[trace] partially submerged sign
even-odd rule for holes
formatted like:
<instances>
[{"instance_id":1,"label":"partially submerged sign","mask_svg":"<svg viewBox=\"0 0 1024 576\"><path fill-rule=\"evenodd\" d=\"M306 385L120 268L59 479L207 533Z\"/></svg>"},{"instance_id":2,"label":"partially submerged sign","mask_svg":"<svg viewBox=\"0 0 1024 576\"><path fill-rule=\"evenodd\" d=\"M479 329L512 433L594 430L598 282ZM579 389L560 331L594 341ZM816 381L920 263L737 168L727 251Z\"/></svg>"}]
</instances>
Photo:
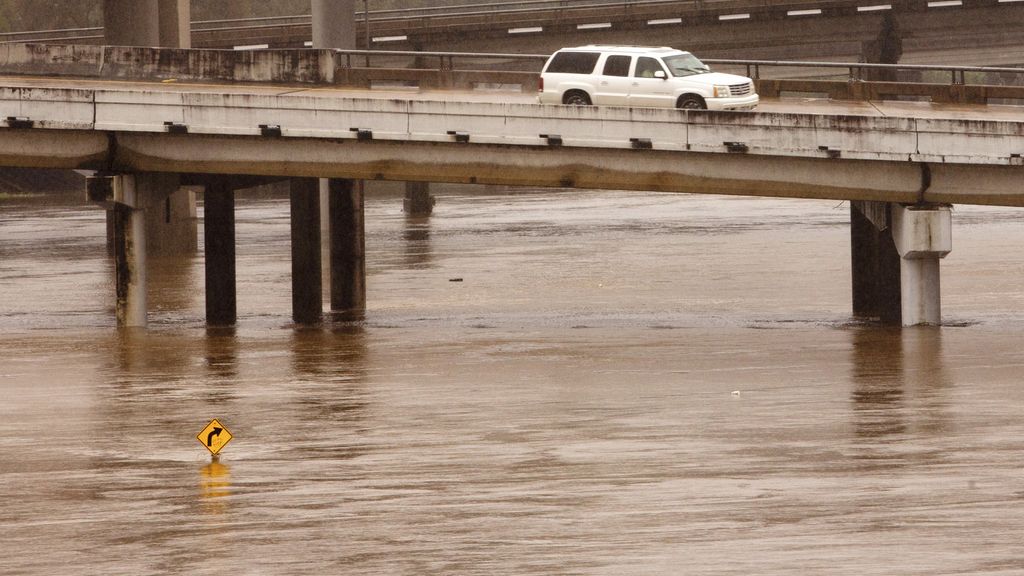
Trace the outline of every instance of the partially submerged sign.
<instances>
[{"instance_id":1,"label":"partially submerged sign","mask_svg":"<svg viewBox=\"0 0 1024 576\"><path fill-rule=\"evenodd\" d=\"M223 448L234 436L216 419L213 419L197 436L198 441L210 451L212 455L217 455Z\"/></svg>"}]
</instances>

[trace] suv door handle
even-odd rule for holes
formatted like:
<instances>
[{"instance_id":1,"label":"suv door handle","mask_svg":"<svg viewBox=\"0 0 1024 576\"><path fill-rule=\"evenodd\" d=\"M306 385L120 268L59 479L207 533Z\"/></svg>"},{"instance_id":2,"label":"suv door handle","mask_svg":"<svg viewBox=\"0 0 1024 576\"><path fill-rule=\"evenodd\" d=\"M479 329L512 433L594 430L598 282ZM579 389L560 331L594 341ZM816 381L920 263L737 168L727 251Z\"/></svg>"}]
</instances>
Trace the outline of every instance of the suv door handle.
<instances>
[{"instance_id":1,"label":"suv door handle","mask_svg":"<svg viewBox=\"0 0 1024 576\"><path fill-rule=\"evenodd\" d=\"M608 84L608 82L606 81L602 81L600 84L603 86L607 86Z\"/></svg>"},{"instance_id":2,"label":"suv door handle","mask_svg":"<svg viewBox=\"0 0 1024 576\"><path fill-rule=\"evenodd\" d=\"M639 86L639 82L635 82L631 85L634 86Z\"/></svg>"}]
</instances>

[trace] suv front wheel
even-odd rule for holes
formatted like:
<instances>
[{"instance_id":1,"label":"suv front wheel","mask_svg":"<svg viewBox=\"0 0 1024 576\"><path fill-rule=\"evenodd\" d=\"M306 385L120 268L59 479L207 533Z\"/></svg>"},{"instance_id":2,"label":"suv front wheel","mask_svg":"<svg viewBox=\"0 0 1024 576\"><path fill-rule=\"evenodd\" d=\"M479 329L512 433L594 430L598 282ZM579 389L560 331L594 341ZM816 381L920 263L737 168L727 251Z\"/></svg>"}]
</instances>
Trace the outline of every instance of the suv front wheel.
<instances>
[{"instance_id":1,"label":"suv front wheel","mask_svg":"<svg viewBox=\"0 0 1024 576\"><path fill-rule=\"evenodd\" d=\"M693 94L687 94L682 96L678 99L676 107L680 109L697 110L707 109L706 103L701 96Z\"/></svg>"},{"instance_id":2,"label":"suv front wheel","mask_svg":"<svg viewBox=\"0 0 1024 576\"><path fill-rule=\"evenodd\" d=\"M583 106L587 106L592 104L590 97L587 93L579 90L570 90L565 93L562 100L564 105Z\"/></svg>"}]
</instances>

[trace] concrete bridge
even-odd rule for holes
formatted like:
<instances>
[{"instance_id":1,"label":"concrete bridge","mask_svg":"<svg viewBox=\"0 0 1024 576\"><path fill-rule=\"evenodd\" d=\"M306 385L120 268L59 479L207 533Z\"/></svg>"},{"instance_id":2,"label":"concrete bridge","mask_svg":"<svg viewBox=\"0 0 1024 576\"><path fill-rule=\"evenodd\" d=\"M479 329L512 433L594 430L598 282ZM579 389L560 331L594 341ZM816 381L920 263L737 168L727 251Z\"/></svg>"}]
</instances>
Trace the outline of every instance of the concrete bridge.
<instances>
[{"instance_id":1,"label":"concrete bridge","mask_svg":"<svg viewBox=\"0 0 1024 576\"><path fill-rule=\"evenodd\" d=\"M322 317L320 242L329 243L331 308L337 311L360 310L365 304L361 179L543 186L851 200L855 314L907 325L940 322L938 260L951 250L951 203L1024 206L1024 118L1012 109L871 104L852 115L849 107L825 103L823 110L766 103L764 113L731 113L629 108L540 106L528 96L509 95L496 101L493 93L425 93L357 91L314 83L295 85L295 78L319 74L320 50L288 55L268 52L235 62L234 73L256 79L270 74L267 84L229 85L123 82L33 77L6 78L0 91L0 166L95 170L88 196L114 212L118 318L124 326L145 326L146 210L158 209L181 184L205 186L207 320L214 325L235 323L233 191L273 179L292 181L293 316L298 323L317 323ZM195 53L185 59L217 63L213 55ZM326 241L321 237L320 210L329 219ZM326 178L323 206L317 178Z\"/></svg>"}]
</instances>

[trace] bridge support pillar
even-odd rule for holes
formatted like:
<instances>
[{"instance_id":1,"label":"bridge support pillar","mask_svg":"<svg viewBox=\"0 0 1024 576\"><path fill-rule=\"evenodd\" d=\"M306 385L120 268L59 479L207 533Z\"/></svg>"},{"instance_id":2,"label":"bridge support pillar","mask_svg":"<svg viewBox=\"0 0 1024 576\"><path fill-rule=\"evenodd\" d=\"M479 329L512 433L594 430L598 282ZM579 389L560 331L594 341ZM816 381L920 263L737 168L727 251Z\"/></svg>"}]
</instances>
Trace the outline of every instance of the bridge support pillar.
<instances>
[{"instance_id":1,"label":"bridge support pillar","mask_svg":"<svg viewBox=\"0 0 1024 576\"><path fill-rule=\"evenodd\" d=\"M351 50L356 48L355 0L311 0L312 18L312 35L313 47L318 48L347 49Z\"/></svg>"},{"instance_id":2,"label":"bridge support pillar","mask_svg":"<svg viewBox=\"0 0 1024 576\"><path fill-rule=\"evenodd\" d=\"M342 179L330 179L328 192L330 283L330 307L333 312L360 312L365 309L366 296L365 279L364 185L362 181Z\"/></svg>"},{"instance_id":3,"label":"bridge support pillar","mask_svg":"<svg viewBox=\"0 0 1024 576\"><path fill-rule=\"evenodd\" d=\"M131 175L104 177L104 186L109 186L110 195L106 198L111 202L115 272L116 315L118 327L145 328L147 324L147 288L146 219L142 201L144 179ZM93 191L90 186L90 198Z\"/></svg>"},{"instance_id":4,"label":"bridge support pillar","mask_svg":"<svg viewBox=\"0 0 1024 576\"><path fill-rule=\"evenodd\" d=\"M180 48L187 49L191 48L191 21L190 0L158 0L159 32L159 45L163 47Z\"/></svg>"},{"instance_id":5,"label":"bridge support pillar","mask_svg":"<svg viewBox=\"0 0 1024 576\"><path fill-rule=\"evenodd\" d=\"M103 9L105 44L109 45L130 46L145 46L154 47L160 45L159 9L158 0L103 0Z\"/></svg>"},{"instance_id":6,"label":"bridge support pillar","mask_svg":"<svg viewBox=\"0 0 1024 576\"><path fill-rule=\"evenodd\" d=\"M903 326L928 325L937 325L941 323L941 308L939 260L949 254L952 248L951 221L951 210L949 206L938 205L904 206L892 206L892 235L897 249L901 257L901 305Z\"/></svg>"},{"instance_id":7,"label":"bridge support pillar","mask_svg":"<svg viewBox=\"0 0 1024 576\"><path fill-rule=\"evenodd\" d=\"M851 203L851 233L852 299L854 316L864 318L876 318L885 324L899 325L901 321L900 258L890 232L890 203L855 201Z\"/></svg>"},{"instance_id":8,"label":"bridge support pillar","mask_svg":"<svg viewBox=\"0 0 1024 576\"><path fill-rule=\"evenodd\" d=\"M947 205L919 205L909 206L880 202L851 202L851 222L853 310L856 317L877 318L883 323L910 326L941 323L941 310L939 260L951 252L951 211Z\"/></svg>"},{"instance_id":9,"label":"bridge support pillar","mask_svg":"<svg viewBox=\"0 0 1024 576\"><path fill-rule=\"evenodd\" d=\"M105 41L107 45L187 48L191 47L190 15L189 0L103 0L103 17Z\"/></svg>"},{"instance_id":10,"label":"bridge support pillar","mask_svg":"<svg viewBox=\"0 0 1024 576\"><path fill-rule=\"evenodd\" d=\"M427 182L406 182L406 192L404 200L404 211L408 214L414 216L429 216L432 212L435 200L430 193L430 184Z\"/></svg>"},{"instance_id":11,"label":"bridge support pillar","mask_svg":"<svg viewBox=\"0 0 1024 576\"><path fill-rule=\"evenodd\" d=\"M236 269L235 216L234 190L227 179L213 179L205 186L204 201L205 294L206 320L209 326L232 326L237 320Z\"/></svg>"},{"instance_id":12,"label":"bridge support pillar","mask_svg":"<svg viewBox=\"0 0 1024 576\"><path fill-rule=\"evenodd\" d=\"M322 301L321 234L319 181L315 178L295 178L290 181L292 278L293 321L298 324L311 325L321 322L323 310Z\"/></svg>"},{"instance_id":13,"label":"bridge support pillar","mask_svg":"<svg viewBox=\"0 0 1024 576\"><path fill-rule=\"evenodd\" d=\"M362 231L362 184L347 180L321 179L320 186L321 229L324 252L327 256L323 263L323 275L329 292L332 311L363 309L365 300ZM356 0L311 0L312 26L312 44L314 48L341 49L355 49L357 32L355 16ZM353 199L353 186L358 186L358 228L352 218L345 216L346 205L350 205ZM358 246L350 242L351 234L358 234L359 240Z\"/></svg>"}]
</instances>

